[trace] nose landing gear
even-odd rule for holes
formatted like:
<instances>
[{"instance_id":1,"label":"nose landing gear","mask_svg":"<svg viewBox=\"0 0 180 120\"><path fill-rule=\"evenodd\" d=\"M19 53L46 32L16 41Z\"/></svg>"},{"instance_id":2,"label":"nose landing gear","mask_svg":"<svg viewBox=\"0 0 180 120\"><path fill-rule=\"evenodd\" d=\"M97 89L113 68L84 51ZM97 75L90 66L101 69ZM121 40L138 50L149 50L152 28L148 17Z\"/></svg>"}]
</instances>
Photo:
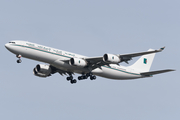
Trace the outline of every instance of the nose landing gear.
<instances>
[{"instance_id":1,"label":"nose landing gear","mask_svg":"<svg viewBox=\"0 0 180 120\"><path fill-rule=\"evenodd\" d=\"M23 60L19 59L18 58L17 63L21 63L22 61Z\"/></svg>"},{"instance_id":2,"label":"nose landing gear","mask_svg":"<svg viewBox=\"0 0 180 120\"><path fill-rule=\"evenodd\" d=\"M22 62L21 57L21 55L16 55L16 57L20 59L17 60L17 63L21 63Z\"/></svg>"}]
</instances>

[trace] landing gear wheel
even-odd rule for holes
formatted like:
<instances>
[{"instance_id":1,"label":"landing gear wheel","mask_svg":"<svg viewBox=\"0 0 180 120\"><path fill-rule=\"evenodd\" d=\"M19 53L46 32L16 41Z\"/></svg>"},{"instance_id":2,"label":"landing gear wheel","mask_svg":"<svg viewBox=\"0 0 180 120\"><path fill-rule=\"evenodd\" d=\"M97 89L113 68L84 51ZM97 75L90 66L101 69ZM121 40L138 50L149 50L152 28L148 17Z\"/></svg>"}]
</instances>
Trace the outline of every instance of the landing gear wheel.
<instances>
[{"instance_id":1,"label":"landing gear wheel","mask_svg":"<svg viewBox=\"0 0 180 120\"><path fill-rule=\"evenodd\" d=\"M69 80L73 80L73 76L68 77L71 79Z\"/></svg>"},{"instance_id":2,"label":"landing gear wheel","mask_svg":"<svg viewBox=\"0 0 180 120\"><path fill-rule=\"evenodd\" d=\"M77 80L75 79L73 80L71 80L70 83L73 84L77 82Z\"/></svg>"},{"instance_id":3,"label":"landing gear wheel","mask_svg":"<svg viewBox=\"0 0 180 120\"><path fill-rule=\"evenodd\" d=\"M83 76L83 79L87 79L88 77L87 76Z\"/></svg>"},{"instance_id":4,"label":"landing gear wheel","mask_svg":"<svg viewBox=\"0 0 180 120\"><path fill-rule=\"evenodd\" d=\"M93 76L94 81L96 78L96 76Z\"/></svg>"},{"instance_id":5,"label":"landing gear wheel","mask_svg":"<svg viewBox=\"0 0 180 120\"><path fill-rule=\"evenodd\" d=\"M69 77L66 78L68 82L70 79Z\"/></svg>"},{"instance_id":6,"label":"landing gear wheel","mask_svg":"<svg viewBox=\"0 0 180 120\"><path fill-rule=\"evenodd\" d=\"M78 79L79 80L87 79L88 77L85 75L81 75L83 76L79 76Z\"/></svg>"},{"instance_id":7,"label":"landing gear wheel","mask_svg":"<svg viewBox=\"0 0 180 120\"><path fill-rule=\"evenodd\" d=\"M95 80L96 78L96 76L90 76L91 81L92 80Z\"/></svg>"},{"instance_id":8,"label":"landing gear wheel","mask_svg":"<svg viewBox=\"0 0 180 120\"><path fill-rule=\"evenodd\" d=\"M68 81L71 80L73 80L73 76L70 76L66 78Z\"/></svg>"},{"instance_id":9,"label":"landing gear wheel","mask_svg":"<svg viewBox=\"0 0 180 120\"><path fill-rule=\"evenodd\" d=\"M72 80L75 82L73 83L77 83L77 80L76 79Z\"/></svg>"},{"instance_id":10,"label":"landing gear wheel","mask_svg":"<svg viewBox=\"0 0 180 120\"><path fill-rule=\"evenodd\" d=\"M81 75L80 77L79 75L78 80L82 80Z\"/></svg>"},{"instance_id":11,"label":"landing gear wheel","mask_svg":"<svg viewBox=\"0 0 180 120\"><path fill-rule=\"evenodd\" d=\"M21 63L22 61L23 60L19 59L18 58L17 63Z\"/></svg>"}]
</instances>

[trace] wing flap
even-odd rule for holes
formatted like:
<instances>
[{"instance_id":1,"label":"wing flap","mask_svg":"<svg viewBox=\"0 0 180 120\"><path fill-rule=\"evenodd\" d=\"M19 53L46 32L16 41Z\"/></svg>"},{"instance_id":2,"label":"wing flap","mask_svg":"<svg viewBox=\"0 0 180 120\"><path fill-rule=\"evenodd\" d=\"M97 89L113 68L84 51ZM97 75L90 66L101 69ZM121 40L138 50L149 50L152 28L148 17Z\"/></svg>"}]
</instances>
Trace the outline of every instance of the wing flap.
<instances>
[{"instance_id":1,"label":"wing flap","mask_svg":"<svg viewBox=\"0 0 180 120\"><path fill-rule=\"evenodd\" d=\"M85 58L86 61L92 64L95 63L103 61L103 57L87 57L89 58Z\"/></svg>"}]
</instances>

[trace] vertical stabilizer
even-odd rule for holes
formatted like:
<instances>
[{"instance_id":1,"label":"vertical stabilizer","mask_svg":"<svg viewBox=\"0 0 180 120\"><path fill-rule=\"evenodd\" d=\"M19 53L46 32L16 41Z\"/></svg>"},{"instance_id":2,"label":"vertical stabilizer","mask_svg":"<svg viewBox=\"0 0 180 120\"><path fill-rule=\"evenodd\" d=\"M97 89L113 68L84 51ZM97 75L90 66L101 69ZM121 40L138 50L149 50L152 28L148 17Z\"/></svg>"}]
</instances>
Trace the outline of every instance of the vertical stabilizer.
<instances>
[{"instance_id":1,"label":"vertical stabilizer","mask_svg":"<svg viewBox=\"0 0 180 120\"><path fill-rule=\"evenodd\" d=\"M151 53L153 54L149 54L141 56L134 64L129 67L140 72L148 72L149 71L153 61L155 54L156 53ZM153 51L153 49L149 49L148 51Z\"/></svg>"}]
</instances>

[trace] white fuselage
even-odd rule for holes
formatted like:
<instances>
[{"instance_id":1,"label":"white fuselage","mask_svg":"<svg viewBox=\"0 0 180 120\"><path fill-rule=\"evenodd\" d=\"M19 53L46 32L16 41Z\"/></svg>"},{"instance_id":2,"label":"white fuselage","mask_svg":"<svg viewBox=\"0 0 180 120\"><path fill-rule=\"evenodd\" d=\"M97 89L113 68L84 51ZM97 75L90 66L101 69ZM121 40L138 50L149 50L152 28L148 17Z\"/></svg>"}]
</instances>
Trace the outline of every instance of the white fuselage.
<instances>
[{"instance_id":1,"label":"white fuselage","mask_svg":"<svg viewBox=\"0 0 180 120\"><path fill-rule=\"evenodd\" d=\"M69 71L81 74L84 73L92 72L95 75L107 78L114 79L132 79L141 78L143 77L139 72L132 69L128 67L125 67L114 64L106 65L100 67L102 68L97 68L91 71L91 70L85 67L82 68L80 67L70 65L67 61L69 61L71 57L72 58L86 58L88 57L61 50L33 43L25 41L13 41L13 43L8 43L5 45L8 50L17 55L21 55L23 57L39 61L43 62L48 63L53 66L57 68L65 71Z\"/></svg>"}]
</instances>

